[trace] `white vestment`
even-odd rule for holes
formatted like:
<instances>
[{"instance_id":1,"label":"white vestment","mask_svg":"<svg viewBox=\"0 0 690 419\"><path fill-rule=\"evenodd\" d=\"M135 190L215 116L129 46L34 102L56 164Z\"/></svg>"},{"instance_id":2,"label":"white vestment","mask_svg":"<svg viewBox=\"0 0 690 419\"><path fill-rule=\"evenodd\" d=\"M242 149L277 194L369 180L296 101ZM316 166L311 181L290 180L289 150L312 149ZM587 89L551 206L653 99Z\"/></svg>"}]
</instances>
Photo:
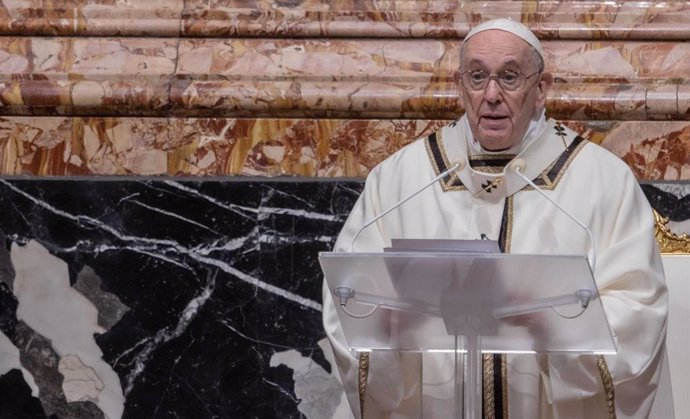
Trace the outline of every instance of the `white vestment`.
<instances>
[{"instance_id":1,"label":"white vestment","mask_svg":"<svg viewBox=\"0 0 690 419\"><path fill-rule=\"evenodd\" d=\"M514 173L516 160L525 174L566 211L588 226L594 236L596 261L594 275L609 323L619 345L616 356L570 355L507 355L496 366L502 391L501 412L488 408L487 417L519 419L554 418L582 419L647 418L654 397L663 353L667 312L667 297L662 265L654 233L654 214L632 173L624 163L604 149L586 141L551 119L531 126L531 139L505 154L485 153L469 137L467 125L463 119L403 148L371 171L362 192L336 242L336 251L379 252L394 238L431 239L499 239L507 253L587 255L591 247L587 232ZM365 419L390 418L452 418L453 357L445 354L387 353L373 352L370 357L364 412ZM358 385L358 355L349 351L328 289L324 286L324 326L335 352L343 385L356 417L360 416ZM462 164L458 174L446 177L362 231L352 246L350 241L362 225L429 182L456 162Z\"/></svg>"}]
</instances>

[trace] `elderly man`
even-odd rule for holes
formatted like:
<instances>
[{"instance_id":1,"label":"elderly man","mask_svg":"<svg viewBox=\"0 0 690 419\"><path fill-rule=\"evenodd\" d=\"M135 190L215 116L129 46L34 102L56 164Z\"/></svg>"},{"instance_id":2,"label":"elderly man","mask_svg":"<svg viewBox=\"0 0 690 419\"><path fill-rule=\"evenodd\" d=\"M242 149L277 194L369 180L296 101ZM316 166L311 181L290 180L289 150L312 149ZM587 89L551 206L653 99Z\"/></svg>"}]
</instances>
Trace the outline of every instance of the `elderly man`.
<instances>
[{"instance_id":1,"label":"elderly man","mask_svg":"<svg viewBox=\"0 0 690 419\"><path fill-rule=\"evenodd\" d=\"M481 24L469 33L462 44L457 79L466 113L462 118L429 137L417 140L374 168L336 243L336 251L380 251L396 238L431 239L497 239L503 252L530 254L588 254L591 246L588 233L565 213L585 224L594 236L595 276L605 313L619 345L616 356L572 355L485 355L484 404L485 418L565 418L574 419L647 418L659 376L667 313L667 298L660 258L653 233L654 223L651 209L631 172L620 160L555 121L544 119L546 93L553 79L545 70L540 42L524 25L501 18ZM365 394L358 385L358 356L348 351L329 291L324 289L324 325L335 352L342 380L356 417L373 418L452 418L453 375L452 358L443 354L371 353ZM351 240L362 225L456 164L458 169L361 232L351 246ZM541 189L553 202L546 200L535 187Z\"/></svg>"}]
</instances>

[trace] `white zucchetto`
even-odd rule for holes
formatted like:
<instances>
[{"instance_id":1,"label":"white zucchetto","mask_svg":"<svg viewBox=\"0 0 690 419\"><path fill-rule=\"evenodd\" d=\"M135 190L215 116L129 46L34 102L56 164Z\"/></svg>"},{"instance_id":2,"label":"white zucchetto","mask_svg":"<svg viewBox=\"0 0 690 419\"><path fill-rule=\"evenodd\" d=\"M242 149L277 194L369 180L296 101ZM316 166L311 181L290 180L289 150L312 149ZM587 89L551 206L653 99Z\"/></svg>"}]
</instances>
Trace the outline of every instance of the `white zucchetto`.
<instances>
[{"instance_id":1,"label":"white zucchetto","mask_svg":"<svg viewBox=\"0 0 690 419\"><path fill-rule=\"evenodd\" d=\"M521 23L510 19L500 18L484 22L472 29L466 36L463 41L463 44L467 42L470 38L480 32L491 30L499 30L511 33L517 36L525 41L533 47L543 60L544 56L540 42L538 39L530 29Z\"/></svg>"}]
</instances>

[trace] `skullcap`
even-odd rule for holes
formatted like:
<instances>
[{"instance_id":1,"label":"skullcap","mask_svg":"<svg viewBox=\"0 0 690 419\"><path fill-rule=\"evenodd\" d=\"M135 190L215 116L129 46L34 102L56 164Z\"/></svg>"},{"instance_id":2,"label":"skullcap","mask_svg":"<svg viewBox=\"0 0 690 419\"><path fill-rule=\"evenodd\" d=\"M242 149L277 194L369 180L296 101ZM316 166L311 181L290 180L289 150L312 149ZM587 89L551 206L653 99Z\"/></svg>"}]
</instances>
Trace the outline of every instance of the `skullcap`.
<instances>
[{"instance_id":1,"label":"skullcap","mask_svg":"<svg viewBox=\"0 0 690 419\"><path fill-rule=\"evenodd\" d=\"M500 30L511 33L524 40L534 48L543 60L544 56L540 42L530 29L521 23L510 19L501 18L497 19L491 20L482 23L471 30L464 39L463 44L467 42L470 38L478 33L489 30Z\"/></svg>"}]
</instances>

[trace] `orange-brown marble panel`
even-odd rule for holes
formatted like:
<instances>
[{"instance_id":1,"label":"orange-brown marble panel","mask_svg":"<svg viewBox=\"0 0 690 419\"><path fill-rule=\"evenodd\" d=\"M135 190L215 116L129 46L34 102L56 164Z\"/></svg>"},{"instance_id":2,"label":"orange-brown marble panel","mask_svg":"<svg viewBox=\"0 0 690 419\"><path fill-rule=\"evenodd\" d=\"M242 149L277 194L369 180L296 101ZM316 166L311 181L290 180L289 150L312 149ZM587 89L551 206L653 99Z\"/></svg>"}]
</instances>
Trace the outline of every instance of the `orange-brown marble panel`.
<instances>
[{"instance_id":1,"label":"orange-brown marble panel","mask_svg":"<svg viewBox=\"0 0 690 419\"><path fill-rule=\"evenodd\" d=\"M416 138L431 133L450 121L437 120L260 119L185 118L5 117L0 119L0 175L143 175L199 176L248 175L268 176L287 175L326 177L363 177L378 163ZM634 121L565 121L569 126L613 152L630 166L639 180L649 181L668 180L690 180L690 122Z\"/></svg>"},{"instance_id":2,"label":"orange-brown marble panel","mask_svg":"<svg viewBox=\"0 0 690 419\"><path fill-rule=\"evenodd\" d=\"M72 35L85 36L179 36L181 17L184 0L12 0L0 2L0 35L21 35L68 36Z\"/></svg>"},{"instance_id":3,"label":"orange-brown marble panel","mask_svg":"<svg viewBox=\"0 0 690 419\"><path fill-rule=\"evenodd\" d=\"M690 123L683 121L669 121L665 122L657 121L596 121L592 122L572 121L564 121L564 124L581 133L586 137L608 149L628 164L639 180L661 180L670 181L681 180L686 181L690 180Z\"/></svg>"},{"instance_id":4,"label":"orange-brown marble panel","mask_svg":"<svg viewBox=\"0 0 690 419\"><path fill-rule=\"evenodd\" d=\"M4 175L163 175L181 176L237 175L363 176L380 161L417 137L429 134L448 121L382 120L310 120L260 119L126 118L0 117L0 173Z\"/></svg>"}]
</instances>

